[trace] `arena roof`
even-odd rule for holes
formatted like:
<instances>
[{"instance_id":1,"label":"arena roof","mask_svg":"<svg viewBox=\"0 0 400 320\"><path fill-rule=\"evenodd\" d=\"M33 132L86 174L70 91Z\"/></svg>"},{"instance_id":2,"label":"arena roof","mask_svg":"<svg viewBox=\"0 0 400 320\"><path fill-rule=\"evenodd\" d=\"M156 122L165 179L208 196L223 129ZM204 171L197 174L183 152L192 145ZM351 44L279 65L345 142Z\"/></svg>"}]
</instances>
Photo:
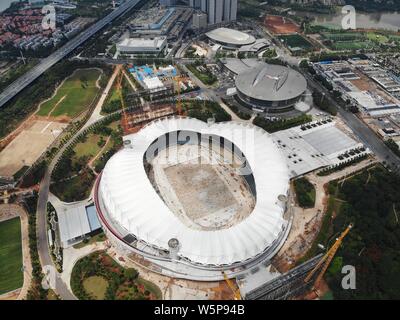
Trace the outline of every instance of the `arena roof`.
<instances>
[{"instance_id":1,"label":"arena roof","mask_svg":"<svg viewBox=\"0 0 400 320\"><path fill-rule=\"evenodd\" d=\"M307 81L300 73L290 68L278 65L262 64L254 68L238 75L236 79L236 86L239 91L249 97L254 99L266 101L283 101L292 99L298 97L306 91L307 87Z\"/></svg>"},{"instance_id":2,"label":"arena roof","mask_svg":"<svg viewBox=\"0 0 400 320\"><path fill-rule=\"evenodd\" d=\"M237 46L241 46L253 44L256 40L253 36L237 30L225 28L219 28L211 31L205 34L211 39L211 40L225 44L229 44Z\"/></svg>"},{"instance_id":3,"label":"arena roof","mask_svg":"<svg viewBox=\"0 0 400 320\"><path fill-rule=\"evenodd\" d=\"M126 147L111 158L104 169L100 182L98 195L111 221L152 246L169 251L168 242L171 238L177 238L181 244L178 255L197 263L207 265L227 265L247 260L259 255L275 243L285 226L284 209L278 200L278 195L287 195L289 184L289 174L285 159L268 133L261 129L249 124L232 122L213 124L209 125L199 120L188 118L171 117L152 122L137 133L123 138L131 141L131 147ZM154 189L148 177L143 164L143 156L155 139L168 133L178 131L189 131L220 136L234 143L245 155L251 167L255 181L257 199L254 210L247 218L228 228L213 230L199 230L188 227L170 210ZM247 132L246 137L251 139L243 139L243 132Z\"/></svg>"}]
</instances>

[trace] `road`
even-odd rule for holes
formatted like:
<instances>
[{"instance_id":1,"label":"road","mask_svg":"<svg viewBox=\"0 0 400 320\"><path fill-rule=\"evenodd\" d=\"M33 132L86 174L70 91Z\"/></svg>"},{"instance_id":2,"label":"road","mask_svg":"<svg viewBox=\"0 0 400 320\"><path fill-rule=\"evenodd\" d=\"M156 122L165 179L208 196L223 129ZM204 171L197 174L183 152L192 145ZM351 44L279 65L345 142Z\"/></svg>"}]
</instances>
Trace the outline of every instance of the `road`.
<instances>
[{"instance_id":1,"label":"road","mask_svg":"<svg viewBox=\"0 0 400 320\"><path fill-rule=\"evenodd\" d=\"M395 166L394 171L400 171L400 158L395 155L375 133L372 129L354 114L342 108L331 96L329 91L319 83L314 80L309 74L304 74L308 81L310 87L321 92L325 94L325 98L329 100L331 104L335 105L338 110L338 115L343 119L347 126L353 130L353 131L363 144L369 148L381 161L385 161L392 166Z\"/></svg>"},{"instance_id":2,"label":"road","mask_svg":"<svg viewBox=\"0 0 400 320\"><path fill-rule=\"evenodd\" d=\"M117 75L121 68L117 67L114 71L96 106L96 107L88 121L59 151L50 164L47 169L44 177L40 185L37 209L37 225L38 247L39 258L42 266L54 266L53 261L50 255L48 244L46 220L47 206L51 176L56 164L68 146L73 142L75 137L92 124L101 119L100 114L101 107L105 101ZM59 273L57 272L55 292L64 300L76 300L76 298L70 291L67 285L63 282Z\"/></svg>"},{"instance_id":3,"label":"road","mask_svg":"<svg viewBox=\"0 0 400 320\"><path fill-rule=\"evenodd\" d=\"M380 137L378 137L372 129L354 114L343 109L332 97L328 90L318 82L315 81L308 73L302 72L305 77L307 78L309 86L313 89L324 93L326 98L334 105L338 108L338 115L355 134L363 144L369 148L381 161L385 161L393 166L395 171L400 171L400 158L395 155L385 144ZM281 45L275 49L279 57L293 67L298 67L302 59L302 58L291 56L283 45ZM255 28L259 34L270 39L272 38L261 27Z\"/></svg>"},{"instance_id":4,"label":"road","mask_svg":"<svg viewBox=\"0 0 400 320\"><path fill-rule=\"evenodd\" d=\"M25 88L38 78L51 67L60 61L102 29L114 20L127 12L137 5L142 0L129 0L123 4L105 17L88 28L71 40L65 45L43 60L38 64L7 87L0 95L0 108L4 106L9 101Z\"/></svg>"}]
</instances>

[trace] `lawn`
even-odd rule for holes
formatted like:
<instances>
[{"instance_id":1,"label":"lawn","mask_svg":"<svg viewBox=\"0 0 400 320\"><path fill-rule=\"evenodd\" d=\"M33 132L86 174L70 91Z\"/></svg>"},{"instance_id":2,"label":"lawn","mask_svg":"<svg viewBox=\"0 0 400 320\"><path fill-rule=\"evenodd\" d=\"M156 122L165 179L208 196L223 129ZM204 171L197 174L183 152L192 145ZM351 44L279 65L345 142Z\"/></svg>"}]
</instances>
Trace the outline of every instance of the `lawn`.
<instances>
[{"instance_id":1,"label":"lawn","mask_svg":"<svg viewBox=\"0 0 400 320\"><path fill-rule=\"evenodd\" d=\"M20 218L15 218L0 223L0 295L13 290L20 288L23 284L22 259L21 229Z\"/></svg>"},{"instance_id":2,"label":"lawn","mask_svg":"<svg viewBox=\"0 0 400 320\"><path fill-rule=\"evenodd\" d=\"M380 43L384 43L382 44L389 42L389 38L387 36L379 34L373 32L369 32L368 34L367 32L367 38L372 41Z\"/></svg>"},{"instance_id":3,"label":"lawn","mask_svg":"<svg viewBox=\"0 0 400 320\"><path fill-rule=\"evenodd\" d=\"M217 79L205 65L201 65L191 64L192 65L187 65L187 68L202 82L206 85L212 85L216 83L217 81ZM200 68L202 67L204 71L201 71L197 68L201 67Z\"/></svg>"},{"instance_id":4,"label":"lawn","mask_svg":"<svg viewBox=\"0 0 400 320\"><path fill-rule=\"evenodd\" d=\"M101 147L97 144L100 140L100 135L94 134L89 134L85 142L81 142L76 145L74 149L74 150L76 154L76 158L78 158L86 156L90 158L92 158L97 155L97 154L101 149ZM106 137L102 139L106 140Z\"/></svg>"},{"instance_id":5,"label":"lawn","mask_svg":"<svg viewBox=\"0 0 400 320\"><path fill-rule=\"evenodd\" d=\"M96 82L99 77L101 72L96 69L81 69L83 70L78 70L70 77L66 79L62 86L58 88L57 94L51 99L42 104L37 114L40 116L51 116L55 117L62 116L66 116L72 118L76 117L88 107L95 97L99 90L96 86Z\"/></svg>"},{"instance_id":6,"label":"lawn","mask_svg":"<svg viewBox=\"0 0 400 320\"><path fill-rule=\"evenodd\" d=\"M103 251L95 252L79 260L75 265L71 274L71 287L76 297L81 300L103 299L108 300L154 300L162 298L162 293L157 285L143 279L139 275L138 271L132 268L125 269Z\"/></svg>"},{"instance_id":7,"label":"lawn","mask_svg":"<svg viewBox=\"0 0 400 320\"><path fill-rule=\"evenodd\" d=\"M306 50L311 49L313 46L310 42L300 35L296 34L292 35L282 35L278 37L280 41L281 41L287 46L290 48L294 48L298 47L303 49Z\"/></svg>"},{"instance_id":8,"label":"lawn","mask_svg":"<svg viewBox=\"0 0 400 320\"><path fill-rule=\"evenodd\" d=\"M96 299L94 300L104 300L105 295L108 285L109 285L107 280L103 277L99 276L93 276L86 278L83 282L83 286L87 293L88 293Z\"/></svg>"}]
</instances>

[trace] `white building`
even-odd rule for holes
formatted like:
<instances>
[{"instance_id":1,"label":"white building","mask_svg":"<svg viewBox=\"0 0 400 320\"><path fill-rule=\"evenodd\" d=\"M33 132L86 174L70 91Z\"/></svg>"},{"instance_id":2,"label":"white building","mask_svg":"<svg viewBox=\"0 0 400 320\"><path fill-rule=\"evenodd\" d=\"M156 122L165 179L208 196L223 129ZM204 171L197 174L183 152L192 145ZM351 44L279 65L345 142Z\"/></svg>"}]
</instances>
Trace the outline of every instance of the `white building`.
<instances>
[{"instance_id":1,"label":"white building","mask_svg":"<svg viewBox=\"0 0 400 320\"><path fill-rule=\"evenodd\" d=\"M167 45L167 41L166 37L156 37L152 38L128 38L117 44L117 51L122 54L133 54L137 55L141 54L150 55L158 55L164 52Z\"/></svg>"}]
</instances>

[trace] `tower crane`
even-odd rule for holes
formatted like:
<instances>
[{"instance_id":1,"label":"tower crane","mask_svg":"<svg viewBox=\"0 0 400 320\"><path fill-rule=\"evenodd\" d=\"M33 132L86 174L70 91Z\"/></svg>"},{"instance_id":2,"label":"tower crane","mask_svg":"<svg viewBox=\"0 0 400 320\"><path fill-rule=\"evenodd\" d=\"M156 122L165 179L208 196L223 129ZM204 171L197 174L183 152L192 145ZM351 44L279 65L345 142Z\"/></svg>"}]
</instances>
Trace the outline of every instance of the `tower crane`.
<instances>
[{"instance_id":1,"label":"tower crane","mask_svg":"<svg viewBox=\"0 0 400 320\"><path fill-rule=\"evenodd\" d=\"M177 94L178 92L177 99L177 107L178 115L180 116L184 116L185 114L182 107L181 87L182 80L186 79L187 78L181 75L179 75L174 77L173 78L173 79L177 87Z\"/></svg>"},{"instance_id":2,"label":"tower crane","mask_svg":"<svg viewBox=\"0 0 400 320\"><path fill-rule=\"evenodd\" d=\"M335 255L347 234L349 233L353 226L351 223L341 234L336 240L334 244L321 259L318 263L309 273L304 280L305 283L308 283L320 268L321 267L322 267L314 283L313 288L319 287L318 286Z\"/></svg>"},{"instance_id":3,"label":"tower crane","mask_svg":"<svg viewBox=\"0 0 400 320\"><path fill-rule=\"evenodd\" d=\"M125 102L122 91L122 82L124 74L123 71L119 65L119 67L120 69L117 84L117 88L119 95L120 100L122 109L122 125L125 133L128 132L128 120L126 112L126 107Z\"/></svg>"}]
</instances>

